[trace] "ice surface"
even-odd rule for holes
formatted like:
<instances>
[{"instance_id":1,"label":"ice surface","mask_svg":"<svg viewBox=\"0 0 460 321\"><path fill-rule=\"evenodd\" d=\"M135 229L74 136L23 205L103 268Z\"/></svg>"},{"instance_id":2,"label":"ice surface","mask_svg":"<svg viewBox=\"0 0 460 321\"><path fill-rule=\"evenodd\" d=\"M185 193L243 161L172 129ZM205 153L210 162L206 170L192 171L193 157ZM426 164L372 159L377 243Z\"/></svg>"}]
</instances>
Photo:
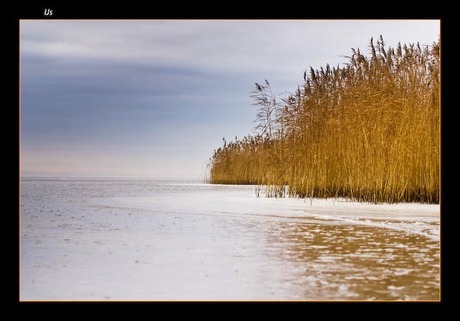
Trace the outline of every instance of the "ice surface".
<instances>
[{"instance_id":1,"label":"ice surface","mask_svg":"<svg viewBox=\"0 0 460 321\"><path fill-rule=\"evenodd\" d=\"M22 179L21 184L21 271L20 288L21 300L350 300L439 300L439 237L440 205L412 204L379 205L333 200L280 198L255 197L254 186L234 186L201 184L196 182L110 179Z\"/></svg>"},{"instance_id":2,"label":"ice surface","mask_svg":"<svg viewBox=\"0 0 460 321\"><path fill-rule=\"evenodd\" d=\"M332 220L336 223L355 224L388 228L424 235L435 240L439 240L439 232L440 210L439 205L411 203L387 204L374 204L354 202L342 200L337 201L320 199L272 198L254 198L253 187L241 186L238 190L226 191L226 186L220 186L210 190L209 195L202 194L203 199L194 194L181 195L179 200L176 195L164 194L160 195L139 197L126 197L101 199L99 203L114 206L150 210L166 209L171 211L184 212L191 214L208 213L217 213L226 215L251 216L261 216L284 219L299 219ZM212 192L224 189L225 193L214 193Z\"/></svg>"}]
</instances>

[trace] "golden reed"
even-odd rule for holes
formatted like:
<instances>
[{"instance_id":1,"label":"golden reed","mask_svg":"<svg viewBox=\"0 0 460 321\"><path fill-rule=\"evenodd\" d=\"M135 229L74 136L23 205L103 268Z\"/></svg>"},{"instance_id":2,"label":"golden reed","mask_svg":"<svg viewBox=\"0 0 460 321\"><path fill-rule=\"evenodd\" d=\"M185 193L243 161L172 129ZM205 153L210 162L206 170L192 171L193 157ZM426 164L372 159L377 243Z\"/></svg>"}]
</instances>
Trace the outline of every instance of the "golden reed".
<instances>
[{"instance_id":1,"label":"golden reed","mask_svg":"<svg viewBox=\"0 0 460 321\"><path fill-rule=\"evenodd\" d=\"M382 36L374 43L372 38L369 45L370 53L367 57L358 50L352 49L352 53L344 67L326 67L304 73L304 84L294 93L277 102L267 80L263 85L257 84L251 95L257 108L257 134L233 141L215 150L210 162L209 182L223 184L253 184L265 187L267 196L276 197L284 196L334 198L342 197L360 201L380 203L408 202L439 203L440 181L440 41L422 48L419 44L399 45L395 48L386 48Z\"/></svg>"}]
</instances>

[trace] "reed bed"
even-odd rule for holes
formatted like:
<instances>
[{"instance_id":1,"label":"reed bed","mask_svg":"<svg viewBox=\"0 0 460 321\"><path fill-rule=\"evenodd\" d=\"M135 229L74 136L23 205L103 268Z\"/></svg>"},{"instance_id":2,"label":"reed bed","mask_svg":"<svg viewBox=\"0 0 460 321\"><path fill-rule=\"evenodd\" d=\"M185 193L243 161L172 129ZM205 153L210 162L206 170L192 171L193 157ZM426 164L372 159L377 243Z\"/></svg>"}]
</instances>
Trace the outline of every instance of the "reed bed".
<instances>
[{"instance_id":1,"label":"reed bed","mask_svg":"<svg viewBox=\"0 0 460 321\"><path fill-rule=\"evenodd\" d=\"M370 40L368 56L354 49L343 67L326 67L304 73L304 83L296 91L277 102L267 80L263 85L257 84L252 94L257 112L256 135L233 141L214 151L210 164L209 182L223 184L252 184L264 187L266 195L272 197L293 196L297 197L346 198L353 200L378 203L412 202L439 203L440 159L440 41L422 48L419 44L400 44L395 48L387 47L381 37L375 42Z\"/></svg>"}]
</instances>

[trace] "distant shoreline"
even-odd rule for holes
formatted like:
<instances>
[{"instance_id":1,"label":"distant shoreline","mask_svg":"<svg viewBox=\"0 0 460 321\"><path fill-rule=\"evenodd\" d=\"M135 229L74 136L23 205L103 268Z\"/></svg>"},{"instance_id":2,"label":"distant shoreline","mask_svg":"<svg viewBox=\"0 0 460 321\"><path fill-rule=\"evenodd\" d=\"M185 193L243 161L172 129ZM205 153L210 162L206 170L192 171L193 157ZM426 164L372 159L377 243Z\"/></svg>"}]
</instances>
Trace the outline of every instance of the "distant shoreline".
<instances>
[{"instance_id":1,"label":"distant shoreline","mask_svg":"<svg viewBox=\"0 0 460 321\"><path fill-rule=\"evenodd\" d=\"M163 177L154 177L132 176L49 176L27 175L20 175L20 180L140 180L163 181L188 181L193 182L204 181L203 179L197 178L181 178L173 177L175 178Z\"/></svg>"}]
</instances>

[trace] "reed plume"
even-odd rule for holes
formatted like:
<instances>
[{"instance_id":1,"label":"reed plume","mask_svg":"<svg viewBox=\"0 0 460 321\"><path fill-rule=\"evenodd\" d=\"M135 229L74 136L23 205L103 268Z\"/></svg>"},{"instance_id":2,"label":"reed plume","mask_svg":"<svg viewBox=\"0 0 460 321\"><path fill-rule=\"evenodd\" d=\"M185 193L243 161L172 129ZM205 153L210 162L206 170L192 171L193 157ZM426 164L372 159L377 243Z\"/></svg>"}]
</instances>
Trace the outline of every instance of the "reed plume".
<instances>
[{"instance_id":1,"label":"reed plume","mask_svg":"<svg viewBox=\"0 0 460 321\"><path fill-rule=\"evenodd\" d=\"M379 203L410 202L439 203L440 157L440 41L422 48L419 44L398 44L396 48L386 47L382 36L374 42L371 38L367 57L358 49L353 49L344 67L326 65L318 70L311 68L304 73L304 82L296 91L277 102L267 80L263 85L257 84L251 95L255 102L257 123L255 136L249 135L215 150L211 159L210 182L228 184L252 184L266 186L267 196L283 196L287 194L298 197L342 197L354 200Z\"/></svg>"}]
</instances>

